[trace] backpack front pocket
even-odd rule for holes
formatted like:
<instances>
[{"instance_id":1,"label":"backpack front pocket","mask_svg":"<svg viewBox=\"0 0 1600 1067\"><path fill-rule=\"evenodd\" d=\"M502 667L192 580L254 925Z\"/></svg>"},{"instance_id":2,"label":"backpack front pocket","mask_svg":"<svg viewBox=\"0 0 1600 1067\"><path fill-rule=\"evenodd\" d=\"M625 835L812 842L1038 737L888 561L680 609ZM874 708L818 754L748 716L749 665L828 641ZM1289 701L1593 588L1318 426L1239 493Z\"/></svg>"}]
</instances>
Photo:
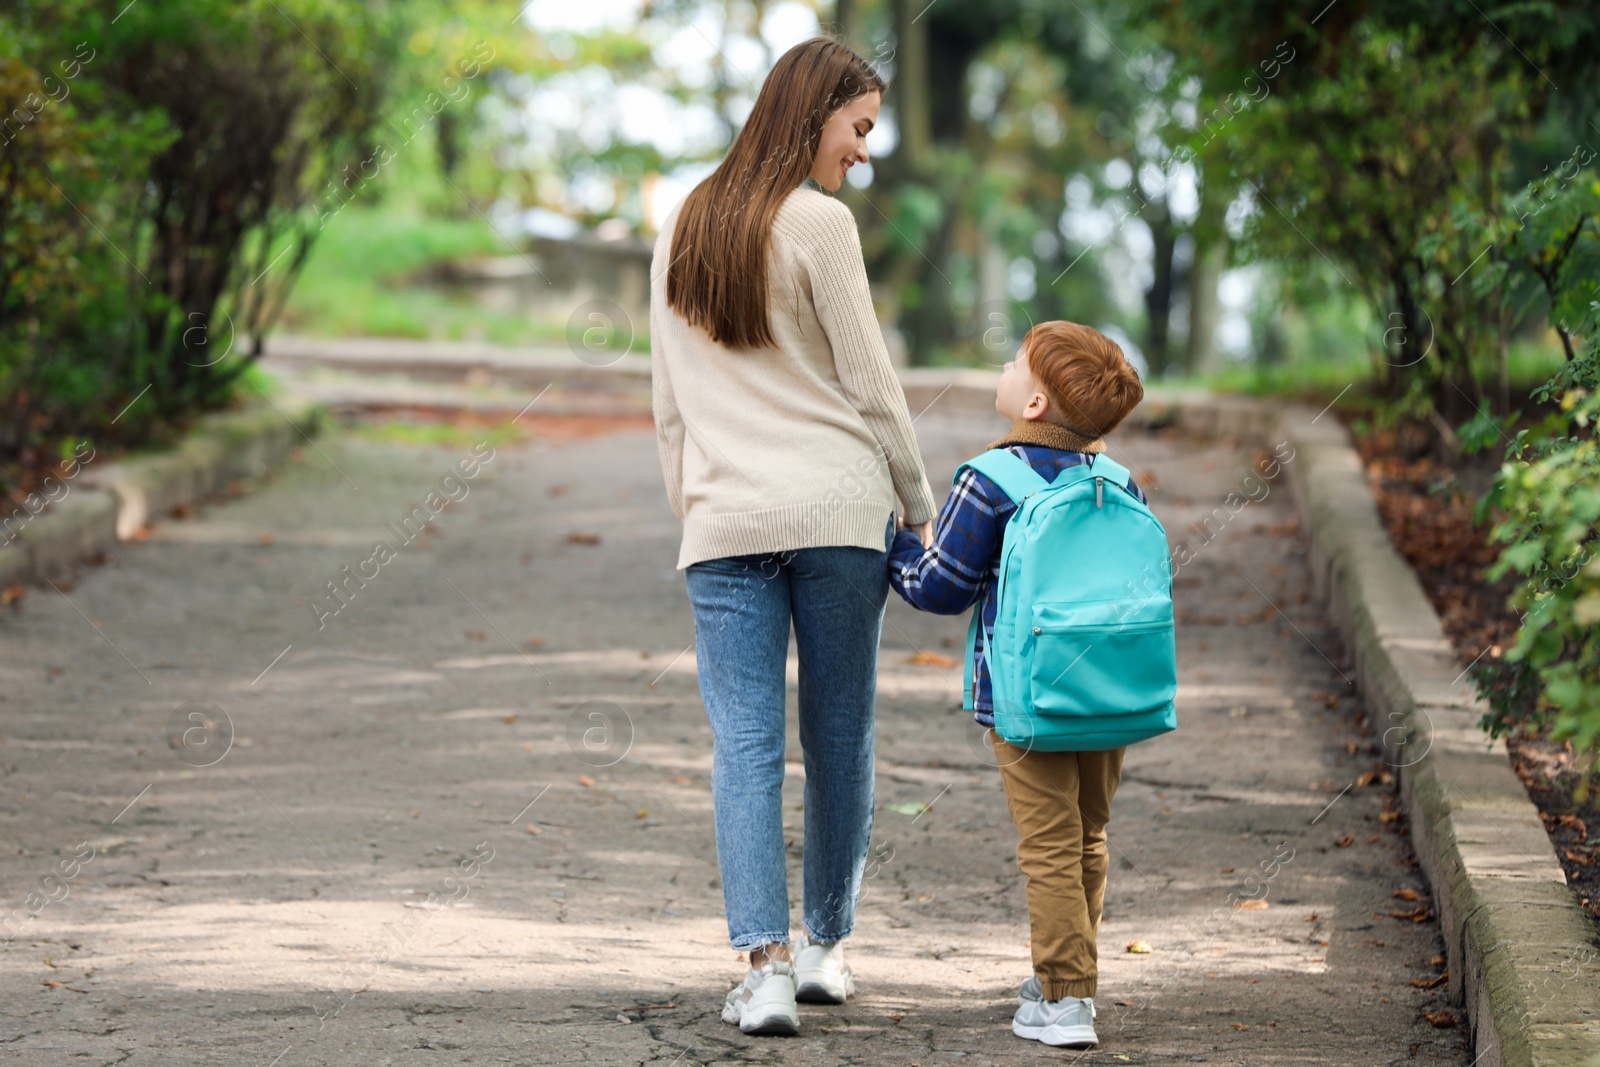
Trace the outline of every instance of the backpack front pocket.
<instances>
[{"instance_id":1,"label":"backpack front pocket","mask_svg":"<svg viewBox=\"0 0 1600 1067\"><path fill-rule=\"evenodd\" d=\"M1159 710L1171 704L1176 695L1175 638L1171 599L1165 596L1094 601L1037 603L1033 606L1028 701L1037 714L1078 717L1135 714Z\"/></svg>"}]
</instances>

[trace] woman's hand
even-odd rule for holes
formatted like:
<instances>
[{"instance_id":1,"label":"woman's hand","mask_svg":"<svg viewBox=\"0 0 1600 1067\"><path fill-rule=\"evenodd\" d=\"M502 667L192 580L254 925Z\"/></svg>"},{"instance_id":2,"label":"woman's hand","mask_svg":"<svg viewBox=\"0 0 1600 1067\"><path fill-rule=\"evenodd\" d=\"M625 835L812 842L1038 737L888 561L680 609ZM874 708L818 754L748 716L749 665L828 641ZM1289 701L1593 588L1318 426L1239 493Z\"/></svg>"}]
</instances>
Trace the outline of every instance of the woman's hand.
<instances>
[{"instance_id":1,"label":"woman's hand","mask_svg":"<svg viewBox=\"0 0 1600 1067\"><path fill-rule=\"evenodd\" d=\"M924 549L931 547L934 539L934 522L930 520L916 526L911 526L906 523L904 515L900 514L897 518L897 528L913 530L917 533Z\"/></svg>"}]
</instances>

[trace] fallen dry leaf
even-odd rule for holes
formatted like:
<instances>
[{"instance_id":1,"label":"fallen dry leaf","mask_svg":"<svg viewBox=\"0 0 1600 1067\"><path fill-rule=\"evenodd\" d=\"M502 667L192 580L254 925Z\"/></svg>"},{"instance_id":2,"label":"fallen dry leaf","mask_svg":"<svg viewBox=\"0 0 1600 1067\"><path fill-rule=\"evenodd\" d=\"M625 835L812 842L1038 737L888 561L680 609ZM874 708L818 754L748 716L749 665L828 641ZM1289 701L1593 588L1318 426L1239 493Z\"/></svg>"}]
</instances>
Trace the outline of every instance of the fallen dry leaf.
<instances>
[{"instance_id":1,"label":"fallen dry leaf","mask_svg":"<svg viewBox=\"0 0 1600 1067\"><path fill-rule=\"evenodd\" d=\"M526 832L532 835L537 835L542 834L542 829L534 824L530 823L526 825Z\"/></svg>"},{"instance_id":2,"label":"fallen dry leaf","mask_svg":"<svg viewBox=\"0 0 1600 1067\"><path fill-rule=\"evenodd\" d=\"M464 632L467 640L476 641L485 641L487 637L486 631L469 630Z\"/></svg>"},{"instance_id":3,"label":"fallen dry leaf","mask_svg":"<svg viewBox=\"0 0 1600 1067\"><path fill-rule=\"evenodd\" d=\"M586 774L580 774L578 777L579 784L586 787L592 786L596 784L595 779Z\"/></svg>"},{"instance_id":4,"label":"fallen dry leaf","mask_svg":"<svg viewBox=\"0 0 1600 1067\"><path fill-rule=\"evenodd\" d=\"M1304 917L1303 921L1308 922L1315 922L1320 918L1320 914L1314 912Z\"/></svg>"},{"instance_id":5,"label":"fallen dry leaf","mask_svg":"<svg viewBox=\"0 0 1600 1067\"><path fill-rule=\"evenodd\" d=\"M514 724L517 720L517 716L513 714L502 717L502 722L507 725Z\"/></svg>"},{"instance_id":6,"label":"fallen dry leaf","mask_svg":"<svg viewBox=\"0 0 1600 1067\"><path fill-rule=\"evenodd\" d=\"M1423 1011L1423 1018L1434 1026L1440 1028L1454 1027L1457 1020L1447 1008L1442 1008L1437 1011Z\"/></svg>"},{"instance_id":7,"label":"fallen dry leaf","mask_svg":"<svg viewBox=\"0 0 1600 1067\"><path fill-rule=\"evenodd\" d=\"M1425 921L1431 914L1428 905L1424 903L1419 905L1416 909L1409 912L1397 911L1392 911L1388 914L1395 919L1417 923Z\"/></svg>"},{"instance_id":8,"label":"fallen dry leaf","mask_svg":"<svg viewBox=\"0 0 1600 1067\"><path fill-rule=\"evenodd\" d=\"M587 545L597 545L601 543L601 536L595 533L574 531L568 534L564 539L567 543Z\"/></svg>"},{"instance_id":9,"label":"fallen dry leaf","mask_svg":"<svg viewBox=\"0 0 1600 1067\"><path fill-rule=\"evenodd\" d=\"M1394 890L1393 897L1397 899L1414 902L1420 901L1424 899L1422 895L1415 890L1408 887L1402 887Z\"/></svg>"},{"instance_id":10,"label":"fallen dry leaf","mask_svg":"<svg viewBox=\"0 0 1600 1067\"><path fill-rule=\"evenodd\" d=\"M688 777L683 775L674 775L668 780L673 784L691 784L692 780Z\"/></svg>"},{"instance_id":11,"label":"fallen dry leaf","mask_svg":"<svg viewBox=\"0 0 1600 1067\"><path fill-rule=\"evenodd\" d=\"M649 814L647 808L641 808L636 812L635 819L645 819Z\"/></svg>"},{"instance_id":12,"label":"fallen dry leaf","mask_svg":"<svg viewBox=\"0 0 1600 1067\"><path fill-rule=\"evenodd\" d=\"M1237 910L1267 910L1271 907L1269 903L1265 898L1246 900L1235 905Z\"/></svg>"},{"instance_id":13,"label":"fallen dry leaf","mask_svg":"<svg viewBox=\"0 0 1600 1067\"><path fill-rule=\"evenodd\" d=\"M1414 979L1409 982L1409 985L1420 989L1429 990L1433 989L1447 981L1450 973L1446 971L1430 979Z\"/></svg>"},{"instance_id":14,"label":"fallen dry leaf","mask_svg":"<svg viewBox=\"0 0 1600 1067\"><path fill-rule=\"evenodd\" d=\"M530 650L536 650L543 647L546 639L541 636L527 638L523 643L523 648Z\"/></svg>"},{"instance_id":15,"label":"fallen dry leaf","mask_svg":"<svg viewBox=\"0 0 1600 1067\"><path fill-rule=\"evenodd\" d=\"M1555 826L1572 829L1576 833L1578 841L1585 841L1588 837L1588 832L1586 824L1582 818L1574 814L1564 814L1554 819ZM1546 821L1549 822L1549 816L1545 815Z\"/></svg>"},{"instance_id":16,"label":"fallen dry leaf","mask_svg":"<svg viewBox=\"0 0 1600 1067\"><path fill-rule=\"evenodd\" d=\"M956 666L957 662L954 658L933 652L925 651L919 651L908 658L906 662L913 665L933 666L950 668Z\"/></svg>"},{"instance_id":17,"label":"fallen dry leaf","mask_svg":"<svg viewBox=\"0 0 1600 1067\"><path fill-rule=\"evenodd\" d=\"M1126 952L1134 954L1147 954L1153 951L1152 946L1143 940L1135 940L1128 943L1126 947Z\"/></svg>"},{"instance_id":18,"label":"fallen dry leaf","mask_svg":"<svg viewBox=\"0 0 1600 1067\"><path fill-rule=\"evenodd\" d=\"M1234 1029L1242 1031L1248 1030L1251 1028L1250 1024L1246 1024L1238 1022L1233 1022L1229 1024Z\"/></svg>"},{"instance_id":19,"label":"fallen dry leaf","mask_svg":"<svg viewBox=\"0 0 1600 1067\"><path fill-rule=\"evenodd\" d=\"M269 532L267 532L260 535L260 544L265 545L271 545L275 543L276 539L275 535Z\"/></svg>"},{"instance_id":20,"label":"fallen dry leaf","mask_svg":"<svg viewBox=\"0 0 1600 1067\"><path fill-rule=\"evenodd\" d=\"M1354 838L1353 834L1347 834L1333 841L1335 847L1342 848L1348 847L1354 842Z\"/></svg>"},{"instance_id":21,"label":"fallen dry leaf","mask_svg":"<svg viewBox=\"0 0 1600 1067\"><path fill-rule=\"evenodd\" d=\"M22 585L13 583L0 590L0 606L8 606L22 600L26 594L26 589Z\"/></svg>"}]
</instances>

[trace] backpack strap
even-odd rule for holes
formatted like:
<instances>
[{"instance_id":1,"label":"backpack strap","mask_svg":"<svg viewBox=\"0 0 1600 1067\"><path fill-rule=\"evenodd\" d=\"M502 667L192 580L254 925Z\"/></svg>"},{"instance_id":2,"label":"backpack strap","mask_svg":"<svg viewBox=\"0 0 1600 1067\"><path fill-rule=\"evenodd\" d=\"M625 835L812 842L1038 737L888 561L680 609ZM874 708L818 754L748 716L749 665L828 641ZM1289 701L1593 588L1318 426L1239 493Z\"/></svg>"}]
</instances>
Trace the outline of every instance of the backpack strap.
<instances>
[{"instance_id":1,"label":"backpack strap","mask_svg":"<svg viewBox=\"0 0 1600 1067\"><path fill-rule=\"evenodd\" d=\"M1126 489L1132 474L1129 469L1119 464L1104 453L1094 454L1090 462L1090 469L1094 477L1103 477L1120 487Z\"/></svg>"},{"instance_id":2,"label":"backpack strap","mask_svg":"<svg viewBox=\"0 0 1600 1067\"><path fill-rule=\"evenodd\" d=\"M990 478L1015 503L1019 503L1027 495L1047 487L1051 484L1025 461L1005 448L996 448L987 451L961 465L955 474L958 481L962 470L970 468Z\"/></svg>"}]
</instances>

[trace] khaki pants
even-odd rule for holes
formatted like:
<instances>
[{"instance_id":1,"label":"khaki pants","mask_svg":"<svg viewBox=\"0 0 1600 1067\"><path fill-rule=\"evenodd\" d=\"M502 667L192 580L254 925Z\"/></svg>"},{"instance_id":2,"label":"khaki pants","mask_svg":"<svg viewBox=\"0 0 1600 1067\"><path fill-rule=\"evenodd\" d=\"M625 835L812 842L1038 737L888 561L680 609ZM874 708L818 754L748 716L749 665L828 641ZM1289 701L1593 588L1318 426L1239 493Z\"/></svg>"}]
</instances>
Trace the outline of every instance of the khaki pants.
<instances>
[{"instance_id":1,"label":"khaki pants","mask_svg":"<svg viewBox=\"0 0 1600 1067\"><path fill-rule=\"evenodd\" d=\"M1010 813L1019 833L1018 864L1025 876L1034 969L1046 1000L1095 996L1098 976L1096 943L1108 866L1106 830L1112 798L1120 781L1125 748L1099 752L1038 752L1012 746L991 732Z\"/></svg>"}]
</instances>

